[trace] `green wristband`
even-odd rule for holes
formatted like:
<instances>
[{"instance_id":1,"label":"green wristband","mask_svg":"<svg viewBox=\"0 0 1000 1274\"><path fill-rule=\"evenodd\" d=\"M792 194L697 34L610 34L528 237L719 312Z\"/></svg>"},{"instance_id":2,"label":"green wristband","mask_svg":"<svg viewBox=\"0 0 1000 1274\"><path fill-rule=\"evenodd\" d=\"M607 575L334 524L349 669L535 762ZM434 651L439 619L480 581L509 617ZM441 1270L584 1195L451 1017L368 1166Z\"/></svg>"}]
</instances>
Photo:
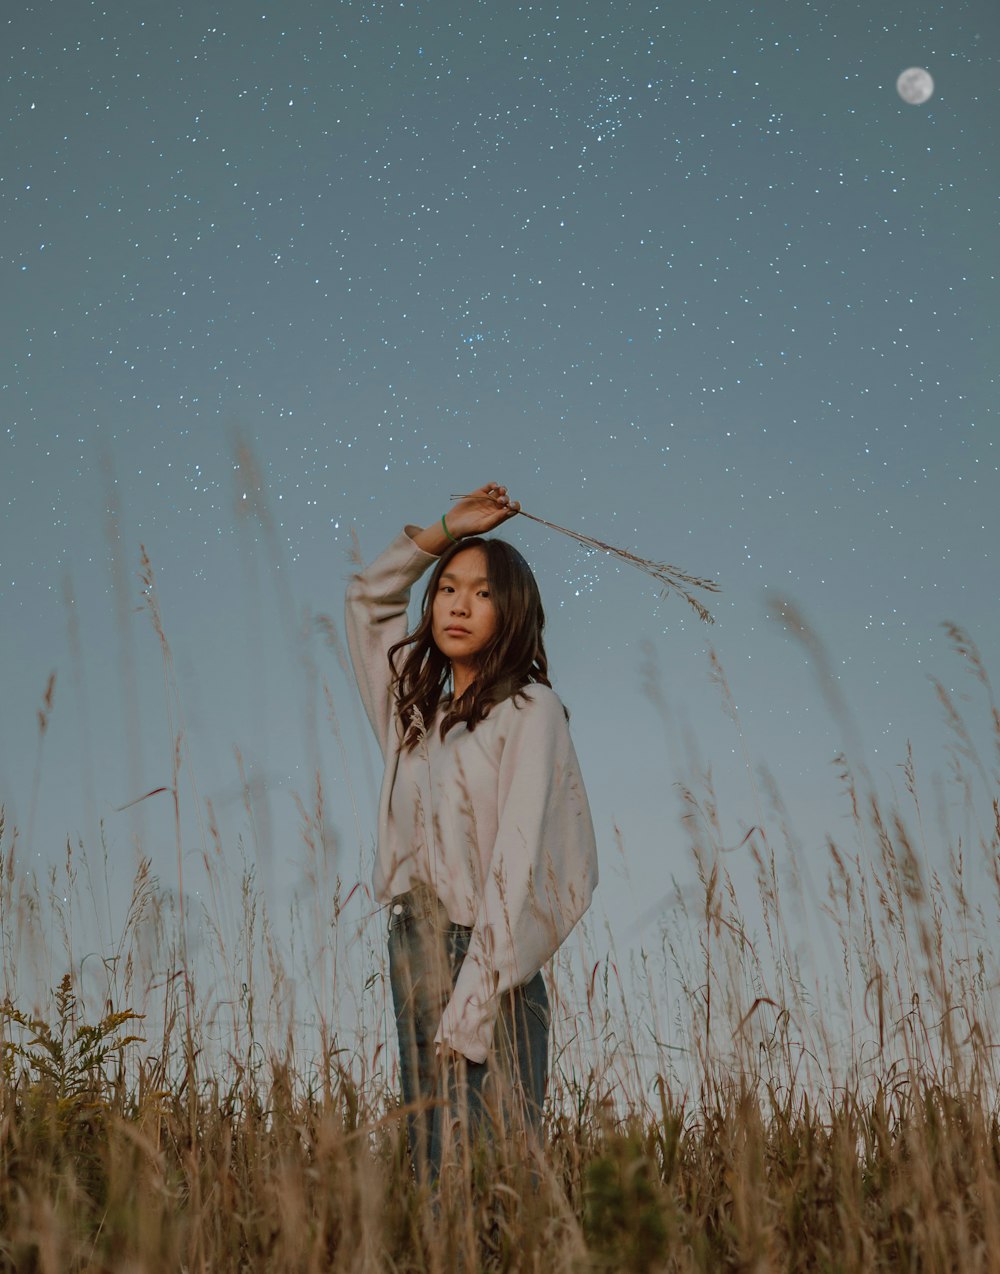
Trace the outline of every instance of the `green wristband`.
<instances>
[{"instance_id":1,"label":"green wristband","mask_svg":"<svg viewBox=\"0 0 1000 1274\"><path fill-rule=\"evenodd\" d=\"M449 531L445 520L446 515L442 513L441 522L444 533L448 540L456 544L459 542Z\"/></svg>"}]
</instances>

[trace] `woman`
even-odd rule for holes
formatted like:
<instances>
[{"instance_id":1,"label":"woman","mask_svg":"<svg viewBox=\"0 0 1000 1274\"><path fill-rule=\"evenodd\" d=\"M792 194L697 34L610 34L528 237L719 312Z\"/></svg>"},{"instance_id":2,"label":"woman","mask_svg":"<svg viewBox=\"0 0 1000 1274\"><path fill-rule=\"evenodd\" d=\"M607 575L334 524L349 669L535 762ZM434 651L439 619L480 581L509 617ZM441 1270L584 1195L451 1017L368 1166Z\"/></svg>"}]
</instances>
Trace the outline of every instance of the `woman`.
<instances>
[{"instance_id":1,"label":"woman","mask_svg":"<svg viewBox=\"0 0 1000 1274\"><path fill-rule=\"evenodd\" d=\"M507 542L478 538L518 513L505 488L491 483L458 500L440 521L422 529L409 525L380 557L353 579L347 595L347 632L359 689L385 759L374 880L376 898L388 905L390 974L398 1032L403 1099L409 1111L411 1148L422 1179L437 1177L455 1124L473 1132L492 1119L524 1118L537 1131L547 1082L548 1002L540 970L588 907L598 876L591 814L563 707L549 684L542 634L544 616L536 582L523 557ZM407 605L412 585L433 566L419 624L407 634Z\"/></svg>"}]
</instances>

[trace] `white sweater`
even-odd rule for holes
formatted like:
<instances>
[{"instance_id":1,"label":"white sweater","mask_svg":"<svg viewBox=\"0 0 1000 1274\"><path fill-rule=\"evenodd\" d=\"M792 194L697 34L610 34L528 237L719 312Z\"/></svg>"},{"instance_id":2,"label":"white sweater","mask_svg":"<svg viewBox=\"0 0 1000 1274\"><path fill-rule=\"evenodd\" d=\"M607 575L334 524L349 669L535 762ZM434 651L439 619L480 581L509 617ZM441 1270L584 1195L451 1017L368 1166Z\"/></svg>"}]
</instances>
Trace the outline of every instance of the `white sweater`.
<instances>
[{"instance_id":1,"label":"white sweater","mask_svg":"<svg viewBox=\"0 0 1000 1274\"><path fill-rule=\"evenodd\" d=\"M373 880L376 899L385 903L420 882L431 886L453 922L474 928L469 950L435 1039L477 1063L487 1059L500 994L530 979L554 953L589 906L598 876L594 831L585 789L561 702L548 686L530 684L516 706L512 698L497 704L472 732L460 722L441 741L438 715L414 751L403 749L387 651L406 634L409 589L438 558L421 550L409 536L419 528L407 527L382 554L352 580L347 593L346 618L350 651L361 695L385 759L378 823L378 844Z\"/></svg>"}]
</instances>

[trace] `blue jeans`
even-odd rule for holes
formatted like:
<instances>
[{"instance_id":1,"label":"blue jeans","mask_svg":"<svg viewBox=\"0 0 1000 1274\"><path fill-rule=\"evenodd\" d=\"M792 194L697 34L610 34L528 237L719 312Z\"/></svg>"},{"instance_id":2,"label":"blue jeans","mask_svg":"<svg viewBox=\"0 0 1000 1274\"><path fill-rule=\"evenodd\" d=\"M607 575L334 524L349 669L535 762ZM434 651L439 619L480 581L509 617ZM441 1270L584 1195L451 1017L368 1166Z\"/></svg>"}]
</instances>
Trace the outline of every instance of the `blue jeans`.
<instances>
[{"instance_id":1,"label":"blue jeans","mask_svg":"<svg viewBox=\"0 0 1000 1274\"><path fill-rule=\"evenodd\" d=\"M469 947L472 929L451 923L438 900L426 890L418 889L395 898L390 908L388 947L391 985L398 1033L402 1095L406 1108L411 1152L420 1181L436 1182L445 1160L479 1137L523 1128L531 1137L539 1134L548 1073L549 1002L541 973L501 997L490 1056L481 1064L463 1058L442 1062L436 1055L434 1037Z\"/></svg>"}]
</instances>

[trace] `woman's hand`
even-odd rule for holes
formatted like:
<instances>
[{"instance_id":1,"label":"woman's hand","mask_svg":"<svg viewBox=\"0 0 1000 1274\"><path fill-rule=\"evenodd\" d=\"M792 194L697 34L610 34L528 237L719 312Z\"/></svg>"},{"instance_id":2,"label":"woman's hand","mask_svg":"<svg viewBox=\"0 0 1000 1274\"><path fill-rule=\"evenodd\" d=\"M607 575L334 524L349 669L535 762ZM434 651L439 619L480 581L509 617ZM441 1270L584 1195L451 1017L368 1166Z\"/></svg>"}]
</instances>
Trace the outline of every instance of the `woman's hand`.
<instances>
[{"instance_id":1,"label":"woman's hand","mask_svg":"<svg viewBox=\"0 0 1000 1274\"><path fill-rule=\"evenodd\" d=\"M414 542L424 551L436 555L441 555L451 543L465 537L479 535L491 530L519 512L520 504L510 499L506 488L495 483L488 483L476 490L459 498L441 519L413 535Z\"/></svg>"},{"instance_id":2,"label":"woman's hand","mask_svg":"<svg viewBox=\"0 0 1000 1274\"><path fill-rule=\"evenodd\" d=\"M446 515L447 529L456 540L468 536L484 534L518 513L520 509L519 503L511 501L506 488L493 483L489 483L469 494L458 499Z\"/></svg>"}]
</instances>

